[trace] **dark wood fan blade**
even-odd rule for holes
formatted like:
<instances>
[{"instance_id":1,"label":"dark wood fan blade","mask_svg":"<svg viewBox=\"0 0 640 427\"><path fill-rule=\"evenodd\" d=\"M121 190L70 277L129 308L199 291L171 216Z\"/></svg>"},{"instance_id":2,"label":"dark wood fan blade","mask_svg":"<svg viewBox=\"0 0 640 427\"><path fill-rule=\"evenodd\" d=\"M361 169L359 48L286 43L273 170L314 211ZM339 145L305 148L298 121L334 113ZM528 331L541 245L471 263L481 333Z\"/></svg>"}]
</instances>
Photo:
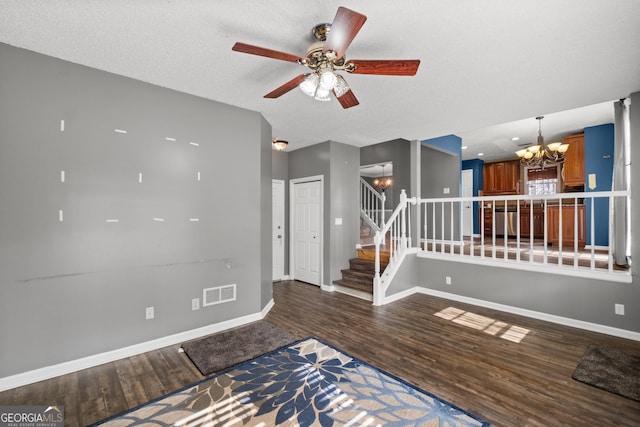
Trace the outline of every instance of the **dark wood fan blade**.
<instances>
[{"instance_id":1,"label":"dark wood fan blade","mask_svg":"<svg viewBox=\"0 0 640 427\"><path fill-rule=\"evenodd\" d=\"M382 75L405 76L412 76L416 74L421 60L349 60L348 63L352 63L355 67L355 70L350 72L354 74L371 74Z\"/></svg>"},{"instance_id":2,"label":"dark wood fan blade","mask_svg":"<svg viewBox=\"0 0 640 427\"><path fill-rule=\"evenodd\" d=\"M303 81L307 74L301 74L284 84L264 96L264 98L277 98L281 96L295 88Z\"/></svg>"},{"instance_id":3,"label":"dark wood fan blade","mask_svg":"<svg viewBox=\"0 0 640 427\"><path fill-rule=\"evenodd\" d=\"M345 94L338 98L337 99L340 103L344 109L346 109L354 106L359 105L359 102L351 90L350 90L345 93Z\"/></svg>"},{"instance_id":4,"label":"dark wood fan blade","mask_svg":"<svg viewBox=\"0 0 640 427\"><path fill-rule=\"evenodd\" d=\"M332 51L336 52L337 58L342 58L345 52L365 22L368 17L352 10L343 7L339 7L324 45L323 52Z\"/></svg>"},{"instance_id":5,"label":"dark wood fan blade","mask_svg":"<svg viewBox=\"0 0 640 427\"><path fill-rule=\"evenodd\" d=\"M292 54L278 51L248 44L237 42L232 48L233 51L256 55L290 62L296 62L302 57Z\"/></svg>"}]
</instances>

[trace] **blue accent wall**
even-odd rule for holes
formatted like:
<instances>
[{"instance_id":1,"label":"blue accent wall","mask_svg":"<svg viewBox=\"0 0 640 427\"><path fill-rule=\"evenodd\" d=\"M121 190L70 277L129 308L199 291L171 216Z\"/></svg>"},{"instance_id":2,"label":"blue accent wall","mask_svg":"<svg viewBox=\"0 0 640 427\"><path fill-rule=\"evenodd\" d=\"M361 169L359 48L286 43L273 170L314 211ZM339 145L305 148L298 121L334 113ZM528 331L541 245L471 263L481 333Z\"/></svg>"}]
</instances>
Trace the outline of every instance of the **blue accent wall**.
<instances>
[{"instance_id":1,"label":"blue accent wall","mask_svg":"<svg viewBox=\"0 0 640 427\"><path fill-rule=\"evenodd\" d=\"M423 140L421 142L444 150L452 153L461 157L462 153L462 139L455 135L447 135L445 136Z\"/></svg>"},{"instance_id":2,"label":"blue accent wall","mask_svg":"<svg viewBox=\"0 0 640 427\"><path fill-rule=\"evenodd\" d=\"M468 160L462 161L461 166L461 170L466 170L470 169L473 170L473 196L476 197L479 195L479 189L483 187L483 171L484 161L479 159L472 159ZM473 211L474 215L473 220L473 234L480 234L479 225L479 206L478 202L473 202Z\"/></svg>"},{"instance_id":3,"label":"blue accent wall","mask_svg":"<svg viewBox=\"0 0 640 427\"><path fill-rule=\"evenodd\" d=\"M585 188L585 192L608 191L612 190L612 184L614 157L614 124L605 124L584 128L584 144ZM609 204L608 199L601 198L594 201L594 238L592 243L590 230L591 218L591 200L586 200L587 245L608 246L609 242ZM596 188L589 188L589 174L596 174Z\"/></svg>"}]
</instances>

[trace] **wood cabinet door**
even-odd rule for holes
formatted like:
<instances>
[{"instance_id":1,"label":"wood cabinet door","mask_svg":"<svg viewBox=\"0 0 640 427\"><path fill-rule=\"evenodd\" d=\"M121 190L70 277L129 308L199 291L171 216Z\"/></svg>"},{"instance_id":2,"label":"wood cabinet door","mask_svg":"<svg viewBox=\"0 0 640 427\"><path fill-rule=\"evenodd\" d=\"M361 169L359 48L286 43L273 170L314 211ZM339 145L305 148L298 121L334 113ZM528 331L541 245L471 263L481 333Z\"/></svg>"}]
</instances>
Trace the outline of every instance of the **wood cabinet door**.
<instances>
[{"instance_id":1,"label":"wood cabinet door","mask_svg":"<svg viewBox=\"0 0 640 427\"><path fill-rule=\"evenodd\" d=\"M519 169L520 161L506 161L504 162L485 163L483 170L484 188L484 195L493 195L518 194Z\"/></svg>"},{"instance_id":2,"label":"wood cabinet door","mask_svg":"<svg viewBox=\"0 0 640 427\"><path fill-rule=\"evenodd\" d=\"M533 221L533 239L540 239L544 238L544 210L541 208L532 208L527 207L525 208L521 208L520 215L520 229L521 237L528 238L531 236L531 221Z\"/></svg>"},{"instance_id":3,"label":"wood cabinet door","mask_svg":"<svg viewBox=\"0 0 640 427\"><path fill-rule=\"evenodd\" d=\"M492 235L493 229L493 215L492 208L485 208L483 214L481 208L481 216L483 219L483 230L485 235L488 236Z\"/></svg>"},{"instance_id":4,"label":"wood cabinet door","mask_svg":"<svg viewBox=\"0 0 640 427\"><path fill-rule=\"evenodd\" d=\"M519 170L520 160L514 161L504 162L504 179L505 185L504 192L508 194L518 194Z\"/></svg>"},{"instance_id":5,"label":"wood cabinet door","mask_svg":"<svg viewBox=\"0 0 640 427\"><path fill-rule=\"evenodd\" d=\"M584 206L578 206L577 215L577 222L574 206L564 206L561 208L557 206L548 207L547 228L548 235L547 240L553 245L558 245L560 240L560 228L562 228L562 247L568 250L574 247L575 232L577 228L578 242L578 248L580 249L584 247L586 243L586 222ZM562 212L562 226L560 226L560 212Z\"/></svg>"},{"instance_id":6,"label":"wood cabinet door","mask_svg":"<svg viewBox=\"0 0 640 427\"><path fill-rule=\"evenodd\" d=\"M584 134L565 136L564 143L569 143L569 148L565 156L565 160L563 168L563 177L565 186L584 186L585 181L584 174Z\"/></svg>"},{"instance_id":7,"label":"wood cabinet door","mask_svg":"<svg viewBox=\"0 0 640 427\"><path fill-rule=\"evenodd\" d=\"M505 166L503 162L493 163L494 171L494 192L497 194L502 194L505 192L506 184L505 177L506 179L505 170Z\"/></svg>"},{"instance_id":8,"label":"wood cabinet door","mask_svg":"<svg viewBox=\"0 0 640 427\"><path fill-rule=\"evenodd\" d=\"M529 238L531 230L530 226L531 224L531 209L522 207L520 211L520 236L523 238Z\"/></svg>"},{"instance_id":9,"label":"wood cabinet door","mask_svg":"<svg viewBox=\"0 0 640 427\"><path fill-rule=\"evenodd\" d=\"M495 194L495 169L493 163L489 163L484 165L483 170L483 185L484 195L490 195Z\"/></svg>"}]
</instances>

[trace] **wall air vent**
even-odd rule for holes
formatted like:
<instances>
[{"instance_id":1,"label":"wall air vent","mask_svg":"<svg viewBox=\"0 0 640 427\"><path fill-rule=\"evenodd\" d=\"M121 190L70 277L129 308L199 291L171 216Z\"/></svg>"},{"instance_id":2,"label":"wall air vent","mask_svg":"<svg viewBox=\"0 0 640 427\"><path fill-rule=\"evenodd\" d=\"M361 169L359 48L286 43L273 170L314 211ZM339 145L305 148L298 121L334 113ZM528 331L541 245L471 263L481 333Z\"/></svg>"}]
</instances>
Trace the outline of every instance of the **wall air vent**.
<instances>
[{"instance_id":1,"label":"wall air vent","mask_svg":"<svg viewBox=\"0 0 640 427\"><path fill-rule=\"evenodd\" d=\"M236 300L236 284L232 284L228 285L220 286L217 287L207 288L203 290L203 302L202 306L204 307Z\"/></svg>"}]
</instances>

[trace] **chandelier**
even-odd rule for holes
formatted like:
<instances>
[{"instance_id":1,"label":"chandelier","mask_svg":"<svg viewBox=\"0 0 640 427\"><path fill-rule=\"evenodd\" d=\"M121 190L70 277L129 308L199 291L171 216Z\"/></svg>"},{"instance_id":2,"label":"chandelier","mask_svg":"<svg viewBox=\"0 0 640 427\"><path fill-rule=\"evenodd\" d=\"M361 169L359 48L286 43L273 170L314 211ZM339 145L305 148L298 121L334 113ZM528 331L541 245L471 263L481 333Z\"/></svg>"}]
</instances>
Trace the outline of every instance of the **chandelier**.
<instances>
[{"instance_id":1,"label":"chandelier","mask_svg":"<svg viewBox=\"0 0 640 427\"><path fill-rule=\"evenodd\" d=\"M391 176L387 177L386 177L384 173L384 169L386 165L382 165L382 177L374 179L373 183L375 188L382 192L384 192L384 191L392 186L393 181Z\"/></svg>"},{"instance_id":2,"label":"chandelier","mask_svg":"<svg viewBox=\"0 0 640 427\"><path fill-rule=\"evenodd\" d=\"M522 164L526 166L537 167L543 167L547 164L560 163L564 162L565 158L565 154L570 145L559 142L554 142L547 145L544 141L541 130L541 122L544 116L535 117L539 124L539 131L537 140L537 144L515 152L515 154L519 157Z\"/></svg>"}]
</instances>

